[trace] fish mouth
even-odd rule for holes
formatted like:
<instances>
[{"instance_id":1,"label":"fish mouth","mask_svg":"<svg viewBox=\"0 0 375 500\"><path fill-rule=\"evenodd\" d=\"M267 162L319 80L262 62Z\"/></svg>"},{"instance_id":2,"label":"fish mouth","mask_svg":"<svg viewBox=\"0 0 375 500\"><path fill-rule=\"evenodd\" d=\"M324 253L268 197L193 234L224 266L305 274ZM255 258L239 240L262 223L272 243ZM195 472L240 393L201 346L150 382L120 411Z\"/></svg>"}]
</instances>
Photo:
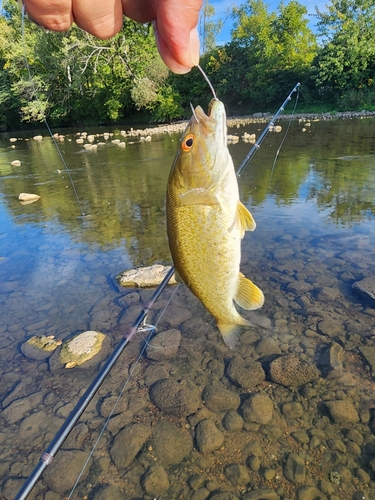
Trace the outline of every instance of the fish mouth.
<instances>
[{"instance_id":1,"label":"fish mouth","mask_svg":"<svg viewBox=\"0 0 375 500\"><path fill-rule=\"evenodd\" d=\"M219 99L215 98L210 101L208 108L208 114L206 114L200 106L197 106L193 114L193 119L211 133L215 134L217 136L221 136L223 142L226 146L226 114L224 105Z\"/></svg>"}]
</instances>

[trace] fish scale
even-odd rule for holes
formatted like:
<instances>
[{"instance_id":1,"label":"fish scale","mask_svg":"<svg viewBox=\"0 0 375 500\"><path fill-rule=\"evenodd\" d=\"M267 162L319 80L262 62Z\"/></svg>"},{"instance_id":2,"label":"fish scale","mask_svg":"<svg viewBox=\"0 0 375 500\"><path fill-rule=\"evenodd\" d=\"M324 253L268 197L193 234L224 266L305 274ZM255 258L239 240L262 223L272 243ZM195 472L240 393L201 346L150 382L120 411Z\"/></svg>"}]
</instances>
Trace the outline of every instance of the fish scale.
<instances>
[{"instance_id":1,"label":"fish scale","mask_svg":"<svg viewBox=\"0 0 375 500\"><path fill-rule=\"evenodd\" d=\"M170 248L175 267L180 277L214 317L225 342L230 348L235 345L239 330L238 326L251 324L240 315L234 305L234 299L245 309L258 309L263 303L264 299L262 291L239 272L241 256L241 240L245 231L255 229L255 223L250 213L239 200L238 186L232 159L229 153L226 142L226 118L224 104L217 99L213 99L210 104L208 115L198 106L182 136L175 160L172 167L167 186L167 227Z\"/></svg>"}]
</instances>

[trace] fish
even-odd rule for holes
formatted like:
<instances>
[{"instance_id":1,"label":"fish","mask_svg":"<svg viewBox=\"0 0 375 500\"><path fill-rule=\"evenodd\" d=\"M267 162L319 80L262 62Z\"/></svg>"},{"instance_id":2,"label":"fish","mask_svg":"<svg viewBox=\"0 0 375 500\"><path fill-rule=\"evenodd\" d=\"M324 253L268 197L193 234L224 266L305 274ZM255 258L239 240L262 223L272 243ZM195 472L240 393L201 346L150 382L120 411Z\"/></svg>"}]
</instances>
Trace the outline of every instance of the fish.
<instances>
[{"instance_id":1,"label":"fish","mask_svg":"<svg viewBox=\"0 0 375 500\"><path fill-rule=\"evenodd\" d=\"M253 217L240 200L237 178L232 159L227 146L227 131L225 105L216 97L210 101L207 116L200 105L196 107L188 124L182 135L167 183L166 204L167 231L170 249L178 280L183 281L216 320L217 326L227 346L232 349L237 342L241 327L252 324L240 315L233 302L246 310L254 310L262 307L264 300L263 292L251 281L240 272L241 250L241 241L246 231L252 231L257 227Z\"/></svg>"}]
</instances>

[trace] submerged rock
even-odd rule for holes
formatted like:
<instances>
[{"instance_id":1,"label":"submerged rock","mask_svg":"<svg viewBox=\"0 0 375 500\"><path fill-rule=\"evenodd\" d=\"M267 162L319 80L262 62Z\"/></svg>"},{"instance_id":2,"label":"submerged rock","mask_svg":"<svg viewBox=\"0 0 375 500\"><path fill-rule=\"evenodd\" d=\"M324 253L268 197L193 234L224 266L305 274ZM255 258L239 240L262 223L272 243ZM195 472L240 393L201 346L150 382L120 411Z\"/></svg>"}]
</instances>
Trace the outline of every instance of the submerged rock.
<instances>
[{"instance_id":1,"label":"submerged rock","mask_svg":"<svg viewBox=\"0 0 375 500\"><path fill-rule=\"evenodd\" d=\"M360 281L356 282L352 285L353 290L355 291L363 298L373 307L375 307L375 275L373 276L369 276L365 278Z\"/></svg>"},{"instance_id":2,"label":"submerged rock","mask_svg":"<svg viewBox=\"0 0 375 500\"><path fill-rule=\"evenodd\" d=\"M168 422L160 419L154 427L151 440L152 450L152 454L165 466L177 464L181 462L189 455L193 448L193 442L189 432L183 430Z\"/></svg>"},{"instance_id":3,"label":"submerged rock","mask_svg":"<svg viewBox=\"0 0 375 500\"><path fill-rule=\"evenodd\" d=\"M43 336L34 336L27 340L20 348L22 353L27 357L31 359L38 360L42 360L48 358L53 352L56 348L62 344L62 340L56 339L53 335L47 336L41 335Z\"/></svg>"},{"instance_id":4,"label":"submerged rock","mask_svg":"<svg viewBox=\"0 0 375 500\"><path fill-rule=\"evenodd\" d=\"M351 401L347 400L336 400L334 401L326 401L325 404L328 410L331 417L335 423L343 425L350 425L358 422L359 418L358 413Z\"/></svg>"},{"instance_id":5,"label":"submerged rock","mask_svg":"<svg viewBox=\"0 0 375 500\"><path fill-rule=\"evenodd\" d=\"M163 466L159 464L160 465L153 465L148 468L142 479L141 483L145 493L154 497L158 497L163 496L169 487L169 483L168 476Z\"/></svg>"},{"instance_id":6,"label":"submerged rock","mask_svg":"<svg viewBox=\"0 0 375 500\"><path fill-rule=\"evenodd\" d=\"M127 287L149 287L158 286L162 281L165 277L171 267L156 264L151 266L145 267L141 267L136 269L124 271L117 276L116 279L120 285ZM168 284L172 285L177 283L173 275Z\"/></svg>"},{"instance_id":7,"label":"submerged rock","mask_svg":"<svg viewBox=\"0 0 375 500\"><path fill-rule=\"evenodd\" d=\"M85 331L75 336L62 344L60 352L56 352L56 356L51 357L51 368L55 368L55 365L61 364L65 365L65 368L72 368L83 364L90 360L102 350L103 343L107 337L103 334L95 331Z\"/></svg>"},{"instance_id":8,"label":"submerged rock","mask_svg":"<svg viewBox=\"0 0 375 500\"><path fill-rule=\"evenodd\" d=\"M72 489L79 475L80 471L83 471L79 481L81 481L86 478L89 472L89 467L83 468L88 456L88 453L80 450L60 450L56 455L51 465L47 469L44 474L43 479L46 485L55 492L63 496L63 493Z\"/></svg>"},{"instance_id":9,"label":"submerged rock","mask_svg":"<svg viewBox=\"0 0 375 500\"><path fill-rule=\"evenodd\" d=\"M204 454L213 452L221 447L224 441L224 436L222 432L217 428L214 421L210 419L206 419L198 423L195 430L195 436L197 448L200 452Z\"/></svg>"},{"instance_id":10,"label":"submerged rock","mask_svg":"<svg viewBox=\"0 0 375 500\"><path fill-rule=\"evenodd\" d=\"M188 381L179 383L173 380L165 379L161 379L153 384L150 388L150 398L153 404L160 410L165 413L174 415L180 417L185 417L195 412L201 404L200 392L193 382Z\"/></svg>"},{"instance_id":11,"label":"submerged rock","mask_svg":"<svg viewBox=\"0 0 375 500\"><path fill-rule=\"evenodd\" d=\"M300 386L319 378L319 371L315 365L304 360L298 355L293 353L275 359L270 365L269 375L272 381L287 387L292 386Z\"/></svg>"},{"instance_id":12,"label":"submerged rock","mask_svg":"<svg viewBox=\"0 0 375 500\"><path fill-rule=\"evenodd\" d=\"M177 353L181 340L181 333L176 329L171 329L160 333L155 336L151 340L148 344L146 350L146 354L149 359L157 361L161 361L167 359L173 358Z\"/></svg>"},{"instance_id":13,"label":"submerged rock","mask_svg":"<svg viewBox=\"0 0 375 500\"><path fill-rule=\"evenodd\" d=\"M266 394L256 393L255 394L246 399L241 406L241 410L243 415L244 420L248 422L254 422L259 424L264 425L271 421L273 414L273 406L272 401Z\"/></svg>"},{"instance_id":14,"label":"submerged rock","mask_svg":"<svg viewBox=\"0 0 375 500\"><path fill-rule=\"evenodd\" d=\"M117 468L126 468L132 461L143 447L146 441L149 437L151 433L151 427L147 425L139 423L131 424L123 428L116 436L110 451L111 457Z\"/></svg>"},{"instance_id":15,"label":"submerged rock","mask_svg":"<svg viewBox=\"0 0 375 500\"><path fill-rule=\"evenodd\" d=\"M257 362L250 358L248 359L243 359L239 354L230 360L227 370L228 375L231 380L236 384L242 388L247 390L252 389L260 383L265 380L265 373L261 364L262 363Z\"/></svg>"}]
</instances>

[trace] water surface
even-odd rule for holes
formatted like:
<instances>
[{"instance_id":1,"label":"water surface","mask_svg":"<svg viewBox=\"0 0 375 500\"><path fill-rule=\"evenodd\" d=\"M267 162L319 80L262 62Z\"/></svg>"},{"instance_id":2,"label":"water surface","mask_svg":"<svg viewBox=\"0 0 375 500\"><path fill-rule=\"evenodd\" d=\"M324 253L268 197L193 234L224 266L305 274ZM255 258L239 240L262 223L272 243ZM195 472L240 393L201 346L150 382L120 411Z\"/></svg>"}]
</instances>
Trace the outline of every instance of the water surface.
<instances>
[{"instance_id":1,"label":"water surface","mask_svg":"<svg viewBox=\"0 0 375 500\"><path fill-rule=\"evenodd\" d=\"M177 357L163 362L152 362L143 354L126 388L122 405L102 437L72 498L95 498L111 486L103 498L115 498L115 489L124 498L202 498L241 498L264 498L254 493L260 488L271 490L269 498L292 499L318 498L341 499L375 498L373 364L375 357L374 328L375 308L353 292L351 284L374 274L375 240L375 120L352 119L293 124L277 156L283 133L270 133L239 181L241 198L258 222L256 232L244 236L242 271L264 290L266 301L261 313L271 320L271 329L256 327L244 332L238 347L228 352L203 306L183 287L166 289L149 320L158 321L158 331L177 327L183 335ZM27 360L19 348L32 335L53 335L62 340L87 329L105 332L114 346L152 292L119 288L114 277L121 271L137 266L171 262L165 228L165 187L179 138L176 134L154 135L151 143L135 141L124 149L110 142L115 138L124 139L116 128L108 140L98 135L94 142L104 142L93 152L76 143L76 131L63 131L65 139L58 143L74 183L74 188L51 138L37 142L25 133L11 144L9 135L0 138L0 365L2 410L19 401L1 420L1 492L7 499L13 497L98 369L58 369L49 361ZM68 476L77 478L87 452L91 450L108 415L107 404L120 391L143 345L141 336L130 345L80 421L79 427L63 448L74 451ZM196 385L199 392L210 386L230 391L242 400L240 406L211 409L204 403L191 415L176 416L158 410L149 400L149 386L163 378ZM114 445L123 427L138 422L156 429L165 420L189 438L193 447L179 461L167 459L158 449L157 432L152 433L133 461L121 467ZM293 353L319 370L314 380L288 387L271 380L268 370L273 359ZM268 377L250 390L229 377L228 368L233 359L261 363ZM51 475L39 481L30 497L53 500L69 494L72 483L50 465ZM210 453L199 453L195 433L199 420L212 420L223 437L223 444ZM266 424L244 418L244 401L256 393L267 395L272 402L272 418ZM161 465L168 479L152 489L145 479L153 474L155 464ZM237 167L250 149L242 141L229 147ZM297 455L302 462L303 475L290 477L287 464ZM42 196L36 204L20 205L17 195L25 191ZM351 417L333 415L338 401L348 401ZM260 133L259 124L229 130L233 134ZM239 429L228 429L226 421L232 411L241 417ZM333 375L328 352L339 364ZM22 161L19 167L9 165L15 159ZM59 475L63 479L56 485L53 478ZM85 130L100 135L104 130Z\"/></svg>"}]
</instances>

